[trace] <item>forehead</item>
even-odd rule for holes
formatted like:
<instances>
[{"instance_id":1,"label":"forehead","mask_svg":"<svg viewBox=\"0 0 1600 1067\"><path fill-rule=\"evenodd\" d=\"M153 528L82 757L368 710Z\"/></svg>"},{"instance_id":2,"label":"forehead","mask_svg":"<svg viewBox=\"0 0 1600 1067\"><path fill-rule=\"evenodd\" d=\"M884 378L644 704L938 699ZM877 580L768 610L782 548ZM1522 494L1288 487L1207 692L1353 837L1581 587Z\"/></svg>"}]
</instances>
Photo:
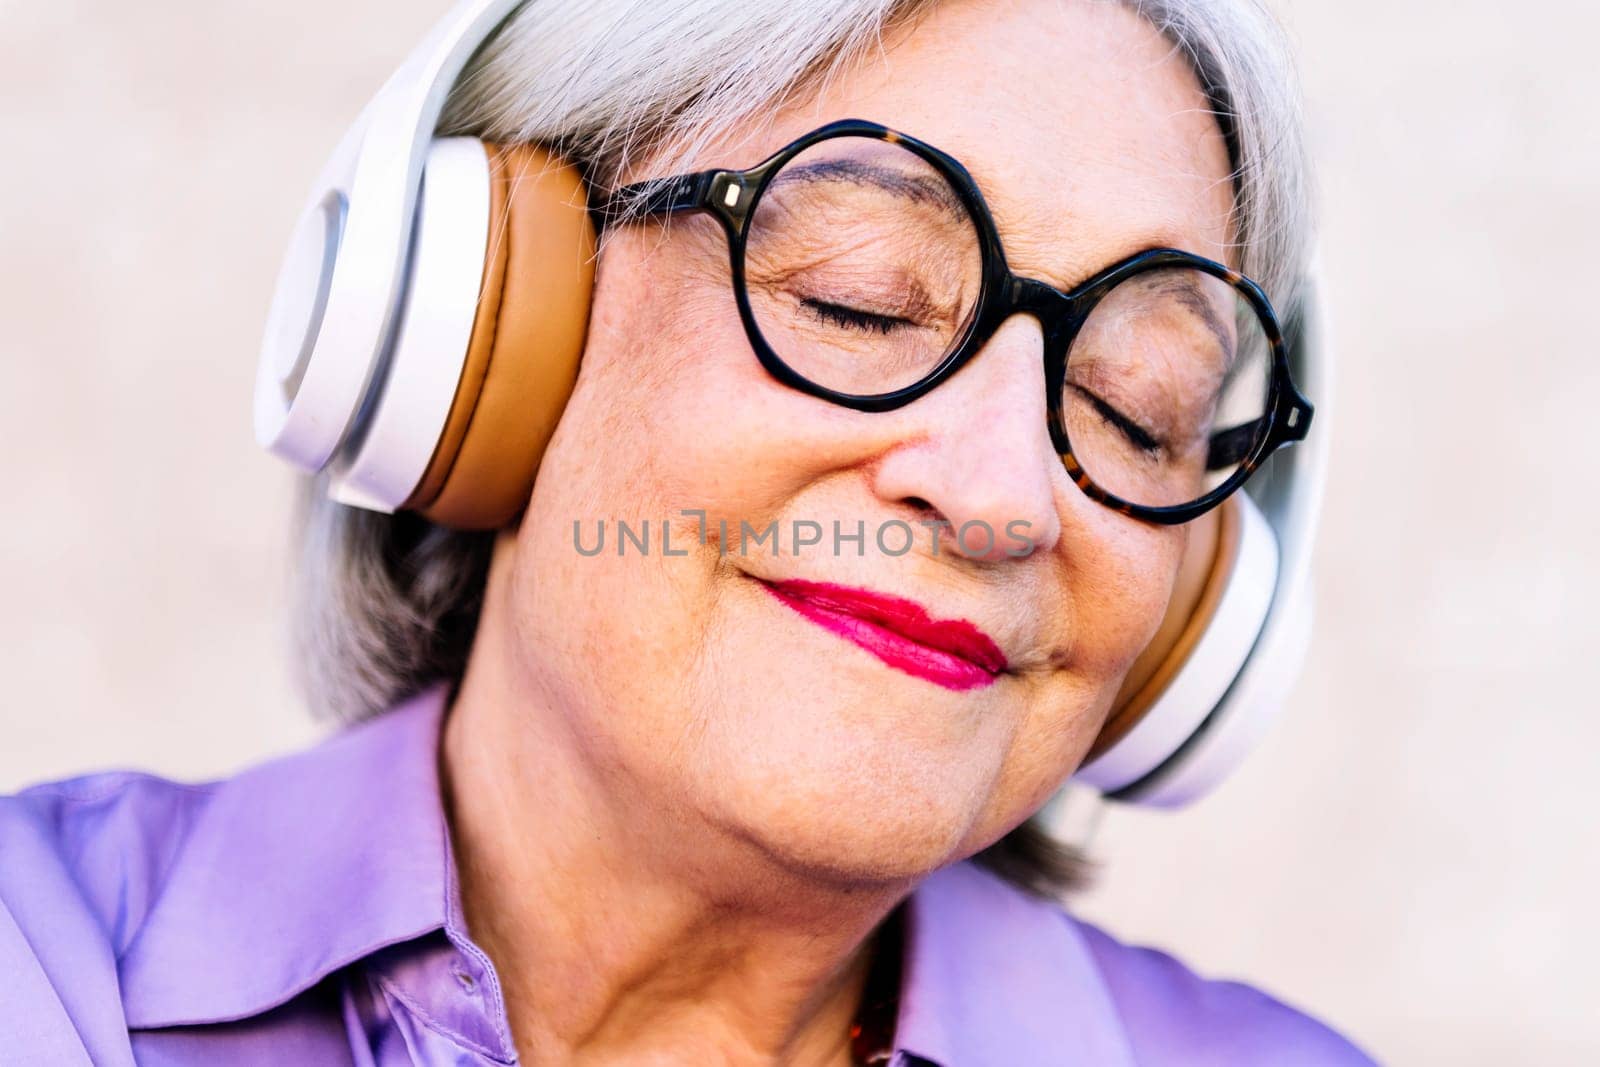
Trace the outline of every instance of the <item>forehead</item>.
<instances>
[{"instance_id":1,"label":"forehead","mask_svg":"<svg viewBox=\"0 0 1600 1067\"><path fill-rule=\"evenodd\" d=\"M870 48L863 57L738 139L712 165L749 166L814 127L846 116L877 121L928 142L958 158L974 176L994 215L1012 268L1066 287L1118 258L1154 245L1170 245L1225 261L1232 193L1225 142L1200 86L1182 54L1147 21L1120 4L1101 0L940 0L884 35L883 48Z\"/></svg>"}]
</instances>

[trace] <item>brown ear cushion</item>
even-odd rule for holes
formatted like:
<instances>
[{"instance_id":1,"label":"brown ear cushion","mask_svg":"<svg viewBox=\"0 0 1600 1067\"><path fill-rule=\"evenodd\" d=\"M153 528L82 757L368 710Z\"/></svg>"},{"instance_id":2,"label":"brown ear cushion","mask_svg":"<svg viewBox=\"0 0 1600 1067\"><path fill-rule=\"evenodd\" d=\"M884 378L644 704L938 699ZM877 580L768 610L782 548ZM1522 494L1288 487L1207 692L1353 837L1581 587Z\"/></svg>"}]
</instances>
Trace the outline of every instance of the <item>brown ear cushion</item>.
<instances>
[{"instance_id":1,"label":"brown ear cushion","mask_svg":"<svg viewBox=\"0 0 1600 1067\"><path fill-rule=\"evenodd\" d=\"M463 371L440 441L420 483L402 507L456 529L496 529L509 523L526 506L542 456L574 386L584 342L593 286L595 235L587 208L583 182L577 170L535 145L489 145L490 185L490 228L480 296Z\"/></svg>"},{"instance_id":2,"label":"brown ear cushion","mask_svg":"<svg viewBox=\"0 0 1600 1067\"><path fill-rule=\"evenodd\" d=\"M1217 508L1191 523L1191 535L1167 610L1158 631L1129 671L1107 719L1083 763L1087 764L1120 740L1142 719L1188 658L1213 617L1237 559L1242 530L1237 493Z\"/></svg>"}]
</instances>

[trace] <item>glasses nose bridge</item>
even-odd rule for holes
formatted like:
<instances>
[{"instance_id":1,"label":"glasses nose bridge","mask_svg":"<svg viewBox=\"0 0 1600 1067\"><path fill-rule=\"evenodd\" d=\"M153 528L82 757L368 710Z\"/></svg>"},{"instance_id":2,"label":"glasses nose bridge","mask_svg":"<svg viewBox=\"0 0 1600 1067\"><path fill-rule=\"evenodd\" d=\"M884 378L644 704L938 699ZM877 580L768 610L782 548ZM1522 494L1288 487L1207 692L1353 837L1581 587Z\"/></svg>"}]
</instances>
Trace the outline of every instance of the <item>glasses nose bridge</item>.
<instances>
[{"instance_id":1,"label":"glasses nose bridge","mask_svg":"<svg viewBox=\"0 0 1600 1067\"><path fill-rule=\"evenodd\" d=\"M1040 325L1047 350L1056 349L1069 334L1077 311L1076 302L1067 294L1042 281L1011 275L1008 279L999 311L994 320L996 330L1014 314L1021 313L1033 316Z\"/></svg>"}]
</instances>

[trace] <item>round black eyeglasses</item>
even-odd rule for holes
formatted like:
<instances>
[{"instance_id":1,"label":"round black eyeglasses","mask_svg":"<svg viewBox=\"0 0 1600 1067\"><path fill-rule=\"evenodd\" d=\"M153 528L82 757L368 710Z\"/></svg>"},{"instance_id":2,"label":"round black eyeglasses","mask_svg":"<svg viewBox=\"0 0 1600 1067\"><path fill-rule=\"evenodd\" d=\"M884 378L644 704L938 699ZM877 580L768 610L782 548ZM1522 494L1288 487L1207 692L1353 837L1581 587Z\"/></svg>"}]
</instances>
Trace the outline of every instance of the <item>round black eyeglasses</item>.
<instances>
[{"instance_id":1,"label":"round black eyeglasses","mask_svg":"<svg viewBox=\"0 0 1600 1067\"><path fill-rule=\"evenodd\" d=\"M1221 263L1173 248L1151 248L1111 265L1068 292L1010 271L991 214L973 178L958 160L923 142L876 123L850 118L811 131L749 170L710 170L627 185L595 206L597 225L703 211L718 219L727 237L734 293L748 339L767 373L795 389L847 408L878 413L908 405L959 371L1015 312L1033 315L1041 325L1050 438L1070 477L1091 499L1136 518L1160 524L1182 524L1208 511L1241 486L1275 449L1306 437L1314 408L1292 383L1282 330L1259 285Z\"/></svg>"}]
</instances>

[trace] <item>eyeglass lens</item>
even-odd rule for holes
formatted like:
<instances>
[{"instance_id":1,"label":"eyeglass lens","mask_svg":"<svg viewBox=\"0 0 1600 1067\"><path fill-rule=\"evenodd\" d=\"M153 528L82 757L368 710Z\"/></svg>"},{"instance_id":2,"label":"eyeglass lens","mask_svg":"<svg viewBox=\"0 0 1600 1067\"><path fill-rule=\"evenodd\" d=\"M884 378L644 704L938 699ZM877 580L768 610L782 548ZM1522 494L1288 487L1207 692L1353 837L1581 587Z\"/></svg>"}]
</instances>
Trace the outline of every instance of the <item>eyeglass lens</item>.
<instances>
[{"instance_id":1,"label":"eyeglass lens","mask_svg":"<svg viewBox=\"0 0 1600 1067\"><path fill-rule=\"evenodd\" d=\"M984 265L978 225L958 192L938 168L907 147L875 138L844 136L824 140L798 153L773 176L755 206L744 245L745 288L754 321L765 343L790 369L820 387L853 395L884 395L926 379L965 340L977 311ZM1199 499L1232 476L1264 433L1272 367L1270 347L1254 307L1229 283L1195 268L1167 266L1128 277L1099 299L1071 343L1059 399L1060 415L1076 463L1099 488L1137 506L1177 506Z\"/></svg>"},{"instance_id":2,"label":"eyeglass lens","mask_svg":"<svg viewBox=\"0 0 1600 1067\"><path fill-rule=\"evenodd\" d=\"M1202 498L1234 475L1265 433L1271 381L1271 349L1258 314L1241 292L1218 277L1190 267L1172 267L1142 272L1121 281L1095 304L1069 347L1059 404L1074 458L1095 485L1130 503L1147 506L1180 506Z\"/></svg>"}]
</instances>

